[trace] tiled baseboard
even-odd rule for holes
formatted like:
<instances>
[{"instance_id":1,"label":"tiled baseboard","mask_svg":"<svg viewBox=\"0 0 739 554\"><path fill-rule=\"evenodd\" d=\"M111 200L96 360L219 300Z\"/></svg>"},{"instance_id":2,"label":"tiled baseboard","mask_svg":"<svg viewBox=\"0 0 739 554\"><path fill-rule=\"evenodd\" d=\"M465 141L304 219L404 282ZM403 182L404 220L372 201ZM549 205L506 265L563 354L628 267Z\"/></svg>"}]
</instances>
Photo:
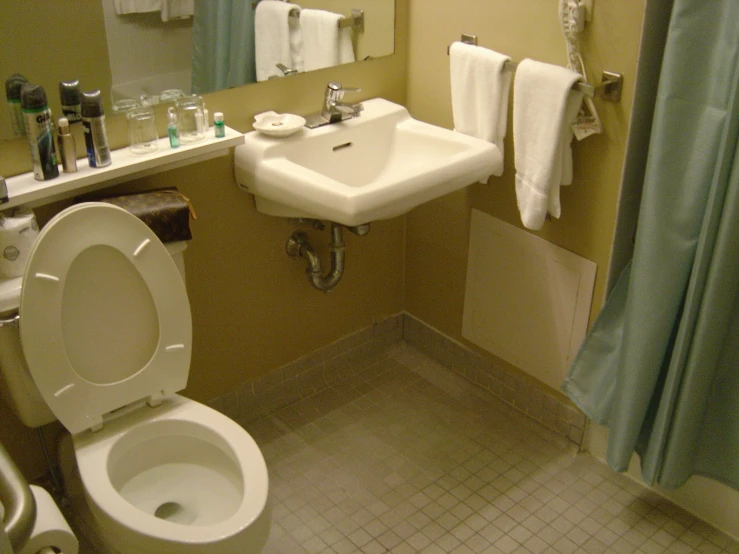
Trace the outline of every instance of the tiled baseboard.
<instances>
[{"instance_id":1,"label":"tiled baseboard","mask_svg":"<svg viewBox=\"0 0 739 554\"><path fill-rule=\"evenodd\" d=\"M467 380L475 385L478 393L495 397L510 405L580 446L584 435L585 417L576 409L532 384L523 377L498 366L492 362L406 313L401 313L337 341L211 401L210 405L240 423L247 423L328 388L338 382L367 368L390 355L390 347L402 341L416 348L448 369L450 378Z\"/></svg>"},{"instance_id":2,"label":"tiled baseboard","mask_svg":"<svg viewBox=\"0 0 739 554\"><path fill-rule=\"evenodd\" d=\"M518 375L497 365L492 361L474 352L460 343L446 336L409 314L403 313L403 340L464 378L549 428L566 437L578 446L582 444L586 419L580 411L534 385L522 375Z\"/></svg>"},{"instance_id":3,"label":"tiled baseboard","mask_svg":"<svg viewBox=\"0 0 739 554\"><path fill-rule=\"evenodd\" d=\"M367 328L352 334L297 360L285 365L254 381L246 383L234 390L209 402L210 406L242 424L255 420L301 399L307 398L368 367L387 356L388 347L402 340L402 314L397 314Z\"/></svg>"}]
</instances>

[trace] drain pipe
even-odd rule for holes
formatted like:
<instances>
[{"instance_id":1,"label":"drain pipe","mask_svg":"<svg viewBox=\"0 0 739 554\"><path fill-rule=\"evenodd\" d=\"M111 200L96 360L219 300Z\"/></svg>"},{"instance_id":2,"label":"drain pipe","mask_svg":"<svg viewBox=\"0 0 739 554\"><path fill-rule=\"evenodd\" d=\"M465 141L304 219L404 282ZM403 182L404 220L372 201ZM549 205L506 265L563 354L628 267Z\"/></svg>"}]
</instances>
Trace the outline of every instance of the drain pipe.
<instances>
[{"instance_id":1,"label":"drain pipe","mask_svg":"<svg viewBox=\"0 0 739 554\"><path fill-rule=\"evenodd\" d=\"M330 251L331 267L328 273L324 277L321 261L313 248L309 243L307 234L303 232L294 232L288 240L286 246L287 255L296 258L302 257L306 259L308 265L306 272L313 287L324 292L330 292L338 283L343 276L345 263L345 245L343 241L343 230L340 224L331 221L331 240L329 244ZM369 223L353 227L346 228L359 236L365 236L369 231Z\"/></svg>"}]
</instances>

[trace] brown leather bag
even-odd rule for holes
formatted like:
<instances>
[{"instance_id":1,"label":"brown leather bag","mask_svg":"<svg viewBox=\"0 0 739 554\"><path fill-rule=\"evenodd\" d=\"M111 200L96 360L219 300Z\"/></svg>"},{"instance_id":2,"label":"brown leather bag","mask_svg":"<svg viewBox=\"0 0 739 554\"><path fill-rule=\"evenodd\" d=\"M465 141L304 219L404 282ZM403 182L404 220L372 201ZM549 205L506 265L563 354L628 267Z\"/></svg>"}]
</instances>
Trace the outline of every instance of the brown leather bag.
<instances>
[{"instance_id":1,"label":"brown leather bag","mask_svg":"<svg viewBox=\"0 0 739 554\"><path fill-rule=\"evenodd\" d=\"M189 199L175 188L167 188L106 198L94 199L96 201L109 203L125 209L146 223L163 243L187 240L192 238L190 227L190 217L196 220L196 215Z\"/></svg>"}]
</instances>

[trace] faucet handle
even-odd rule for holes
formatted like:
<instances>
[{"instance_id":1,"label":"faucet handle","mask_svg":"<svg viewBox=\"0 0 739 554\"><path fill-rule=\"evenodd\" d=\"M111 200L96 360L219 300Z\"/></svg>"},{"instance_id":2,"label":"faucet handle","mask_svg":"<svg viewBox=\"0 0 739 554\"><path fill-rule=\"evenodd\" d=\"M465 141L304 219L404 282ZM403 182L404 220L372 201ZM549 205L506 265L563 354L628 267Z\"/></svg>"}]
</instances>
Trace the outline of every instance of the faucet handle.
<instances>
[{"instance_id":1,"label":"faucet handle","mask_svg":"<svg viewBox=\"0 0 739 554\"><path fill-rule=\"evenodd\" d=\"M281 63L277 63L276 66L283 74L283 76L288 76L293 75L298 73L298 70L294 69L295 68L290 68L285 65Z\"/></svg>"},{"instance_id":2,"label":"faucet handle","mask_svg":"<svg viewBox=\"0 0 739 554\"><path fill-rule=\"evenodd\" d=\"M328 83L327 87L330 91L337 92L341 91L342 92L360 92L362 88L352 87L345 87L339 82L332 81Z\"/></svg>"},{"instance_id":3,"label":"faucet handle","mask_svg":"<svg viewBox=\"0 0 739 554\"><path fill-rule=\"evenodd\" d=\"M362 88L352 87L345 87L339 82L332 81L328 83L326 91L326 97L334 101L338 101L342 100L345 92L360 92Z\"/></svg>"}]
</instances>

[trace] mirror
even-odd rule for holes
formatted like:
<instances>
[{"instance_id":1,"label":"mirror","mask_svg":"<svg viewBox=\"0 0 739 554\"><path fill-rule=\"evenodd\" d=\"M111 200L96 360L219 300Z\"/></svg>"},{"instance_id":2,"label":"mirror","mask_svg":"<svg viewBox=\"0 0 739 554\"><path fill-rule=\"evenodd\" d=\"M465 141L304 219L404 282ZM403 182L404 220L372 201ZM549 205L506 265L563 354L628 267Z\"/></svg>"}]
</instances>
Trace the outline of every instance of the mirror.
<instances>
[{"instance_id":1,"label":"mirror","mask_svg":"<svg viewBox=\"0 0 739 554\"><path fill-rule=\"evenodd\" d=\"M115 4L158 4L149 0L24 0L0 2L0 20L6 22L1 37L0 77L3 81L15 73L21 73L30 81L44 86L54 119L61 115L58 85L60 81L78 79L82 90L100 89L104 94L106 115L113 115L113 102L126 98L138 99L143 93L155 98L162 90L179 89L190 93L194 75L207 76L192 92L205 93L255 82L252 78L233 78L216 75L220 70L203 61L203 51L210 50L219 60L228 49L240 53L249 50L254 39L242 34L254 31L254 9L252 0L194 0L195 16L164 22L162 11L118 15ZM352 47L356 61L394 53L394 0L295 0L301 8L321 9L349 17L356 8L364 11L364 31L351 30ZM0 108L0 140L13 139L8 107ZM254 53L250 52L244 64L254 66ZM194 19L201 13L207 13L200 26ZM224 30L233 31L229 45ZM232 4L231 13L217 10ZM235 14L239 9L245 17L237 21ZM221 50L213 47L222 43ZM203 38L198 40L199 30Z\"/></svg>"}]
</instances>

